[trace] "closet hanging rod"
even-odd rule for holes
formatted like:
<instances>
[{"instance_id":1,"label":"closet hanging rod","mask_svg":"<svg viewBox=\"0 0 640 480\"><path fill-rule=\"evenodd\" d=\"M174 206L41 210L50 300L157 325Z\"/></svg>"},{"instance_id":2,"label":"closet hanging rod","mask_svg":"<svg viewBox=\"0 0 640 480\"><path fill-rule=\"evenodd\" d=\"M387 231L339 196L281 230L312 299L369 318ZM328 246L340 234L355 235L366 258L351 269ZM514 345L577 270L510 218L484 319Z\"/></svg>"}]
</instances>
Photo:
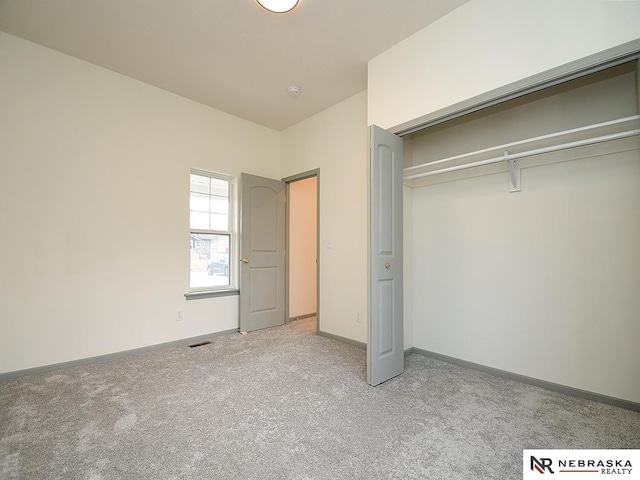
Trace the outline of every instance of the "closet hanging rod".
<instances>
[{"instance_id":1,"label":"closet hanging rod","mask_svg":"<svg viewBox=\"0 0 640 480\"><path fill-rule=\"evenodd\" d=\"M461 159L472 156L497 150L504 150L516 146L532 142L549 139L569 134L582 132L613 125L634 121L640 119L640 114L609 121L585 126L563 131L530 138L501 145L491 147L442 159L421 164L416 166L408 167L403 170L406 173L423 168Z\"/></svg>"},{"instance_id":2,"label":"closet hanging rod","mask_svg":"<svg viewBox=\"0 0 640 480\"><path fill-rule=\"evenodd\" d=\"M501 162L508 160L515 160L521 158L545 153L549 153L562 150L601 143L614 140L640 135L640 129L626 131L597 137L541 148L515 154L510 154L506 152L502 156L480 161L440 169L404 177L405 181L455 171Z\"/></svg>"}]
</instances>

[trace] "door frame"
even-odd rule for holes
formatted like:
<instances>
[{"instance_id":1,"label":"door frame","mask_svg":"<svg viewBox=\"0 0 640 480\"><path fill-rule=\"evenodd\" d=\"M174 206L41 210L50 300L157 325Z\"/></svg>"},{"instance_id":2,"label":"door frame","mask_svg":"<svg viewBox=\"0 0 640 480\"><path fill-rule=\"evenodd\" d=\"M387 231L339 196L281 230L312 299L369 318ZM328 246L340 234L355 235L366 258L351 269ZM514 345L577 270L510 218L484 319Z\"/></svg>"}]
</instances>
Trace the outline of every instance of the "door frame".
<instances>
[{"instance_id":1,"label":"door frame","mask_svg":"<svg viewBox=\"0 0 640 480\"><path fill-rule=\"evenodd\" d=\"M316 177L316 193L317 197L316 208L316 333L320 333L320 267L321 263L320 254L320 169L318 168L283 178L282 179L285 184L286 211L285 218L285 249L289 253L290 239L290 183ZM285 255L285 324L289 322L289 301L290 297L289 293L290 279L290 254Z\"/></svg>"}]
</instances>

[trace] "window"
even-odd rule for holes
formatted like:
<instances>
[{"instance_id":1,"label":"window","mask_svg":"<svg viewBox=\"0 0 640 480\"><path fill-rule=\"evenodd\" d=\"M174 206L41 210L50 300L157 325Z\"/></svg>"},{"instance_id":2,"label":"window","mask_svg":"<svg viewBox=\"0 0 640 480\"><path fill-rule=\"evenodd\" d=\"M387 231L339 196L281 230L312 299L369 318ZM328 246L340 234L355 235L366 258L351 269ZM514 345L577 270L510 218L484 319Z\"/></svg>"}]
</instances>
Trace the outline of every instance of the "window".
<instances>
[{"instance_id":1,"label":"window","mask_svg":"<svg viewBox=\"0 0 640 480\"><path fill-rule=\"evenodd\" d=\"M232 230L232 185L231 178L227 176L205 172L192 170L190 177L190 287L191 291L198 291L219 289L231 286L232 270L231 266Z\"/></svg>"}]
</instances>

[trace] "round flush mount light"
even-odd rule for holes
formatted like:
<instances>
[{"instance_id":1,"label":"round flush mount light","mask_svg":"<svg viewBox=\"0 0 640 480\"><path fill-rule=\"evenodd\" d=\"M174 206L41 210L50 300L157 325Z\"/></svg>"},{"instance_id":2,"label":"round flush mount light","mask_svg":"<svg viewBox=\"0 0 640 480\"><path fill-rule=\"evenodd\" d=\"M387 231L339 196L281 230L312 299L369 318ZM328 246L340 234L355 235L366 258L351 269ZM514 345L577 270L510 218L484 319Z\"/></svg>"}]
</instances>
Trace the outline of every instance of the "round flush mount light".
<instances>
[{"instance_id":1,"label":"round flush mount light","mask_svg":"<svg viewBox=\"0 0 640 480\"><path fill-rule=\"evenodd\" d=\"M266 9L272 12L279 13L284 13L289 11L293 9L297 5L299 0L256 0L260 5Z\"/></svg>"}]
</instances>

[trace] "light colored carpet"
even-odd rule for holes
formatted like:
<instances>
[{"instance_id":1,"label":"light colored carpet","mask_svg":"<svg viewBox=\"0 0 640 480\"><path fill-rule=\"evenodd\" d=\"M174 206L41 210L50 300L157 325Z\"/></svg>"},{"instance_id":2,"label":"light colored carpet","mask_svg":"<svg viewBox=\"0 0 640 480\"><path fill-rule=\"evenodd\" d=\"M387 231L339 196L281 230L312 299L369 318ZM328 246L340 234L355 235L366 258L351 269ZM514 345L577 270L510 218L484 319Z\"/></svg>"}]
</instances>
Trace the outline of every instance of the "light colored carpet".
<instances>
[{"instance_id":1,"label":"light colored carpet","mask_svg":"<svg viewBox=\"0 0 640 480\"><path fill-rule=\"evenodd\" d=\"M408 356L405 374L374 388L365 383L365 350L315 335L313 318L262 331L212 338L212 345L195 348L177 347L0 383L0 480L27 479L153 479L516 479L522 477L522 450L526 448L640 448L640 413L559 394L416 355Z\"/></svg>"}]
</instances>

